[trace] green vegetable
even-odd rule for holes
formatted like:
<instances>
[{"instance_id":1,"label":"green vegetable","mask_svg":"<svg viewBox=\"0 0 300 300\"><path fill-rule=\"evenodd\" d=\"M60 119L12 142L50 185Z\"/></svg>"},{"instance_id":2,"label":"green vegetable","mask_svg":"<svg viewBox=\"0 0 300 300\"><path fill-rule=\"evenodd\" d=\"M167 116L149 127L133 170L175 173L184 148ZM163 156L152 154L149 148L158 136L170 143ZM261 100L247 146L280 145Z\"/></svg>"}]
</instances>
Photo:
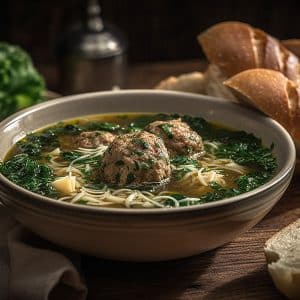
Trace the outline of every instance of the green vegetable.
<instances>
[{"instance_id":1,"label":"green vegetable","mask_svg":"<svg viewBox=\"0 0 300 300\"><path fill-rule=\"evenodd\" d=\"M216 128L211 124L209 123L204 119L200 117L194 117L187 115L183 115L183 116L176 114L173 115L173 118L181 118L183 122L185 122L204 139L211 139L213 134L214 136L215 134Z\"/></svg>"},{"instance_id":2,"label":"green vegetable","mask_svg":"<svg viewBox=\"0 0 300 300\"><path fill-rule=\"evenodd\" d=\"M97 166L101 164L101 156L89 157L82 158L83 154L79 152L75 151L65 151L60 154L60 155L64 160L68 161L72 161L78 158L78 163L83 164L89 164L92 166ZM79 157L80 158L82 159L79 160Z\"/></svg>"},{"instance_id":3,"label":"green vegetable","mask_svg":"<svg viewBox=\"0 0 300 300\"><path fill-rule=\"evenodd\" d=\"M51 150L58 146L59 144L58 142L56 129L50 128L52 129L47 129L40 133L36 134L28 134L25 139L22 140L17 143L17 146L21 152L25 153L32 157L36 157L40 156L40 155L43 150Z\"/></svg>"},{"instance_id":4,"label":"green vegetable","mask_svg":"<svg viewBox=\"0 0 300 300\"><path fill-rule=\"evenodd\" d=\"M144 140L140 138L133 138L132 142L137 145L141 146L142 149L147 149L149 148L149 144Z\"/></svg>"},{"instance_id":5,"label":"green vegetable","mask_svg":"<svg viewBox=\"0 0 300 300\"><path fill-rule=\"evenodd\" d=\"M66 124L60 123L62 124L57 124L59 125L53 128L55 129L53 129L56 134L57 135L61 134L70 135L77 135L81 133L84 129L82 126L75 124Z\"/></svg>"},{"instance_id":6,"label":"green vegetable","mask_svg":"<svg viewBox=\"0 0 300 300\"><path fill-rule=\"evenodd\" d=\"M104 122L90 122L85 125L81 126L86 130L90 130L93 131L98 130L114 132L120 129L120 125L114 123Z\"/></svg>"},{"instance_id":7,"label":"green vegetable","mask_svg":"<svg viewBox=\"0 0 300 300\"><path fill-rule=\"evenodd\" d=\"M182 155L178 155L170 159L172 165L173 164L177 166L182 165L191 165L198 166L198 161L187 156Z\"/></svg>"},{"instance_id":8,"label":"green vegetable","mask_svg":"<svg viewBox=\"0 0 300 300\"><path fill-rule=\"evenodd\" d=\"M217 157L228 158L232 159L237 163L242 165L251 166L255 165L267 171L273 171L277 165L274 157L272 154L271 149L263 147L259 141L253 136L248 135L249 140L243 142L233 139L225 143L221 144L218 148L215 153Z\"/></svg>"},{"instance_id":9,"label":"green vegetable","mask_svg":"<svg viewBox=\"0 0 300 300\"><path fill-rule=\"evenodd\" d=\"M172 119L172 116L165 114L156 114L152 115L149 115L141 116L136 119L126 127L124 129L125 132L134 132L143 130L146 126L155 121L160 120L168 120Z\"/></svg>"},{"instance_id":10,"label":"green vegetable","mask_svg":"<svg viewBox=\"0 0 300 300\"><path fill-rule=\"evenodd\" d=\"M82 154L78 152L74 151L63 151L65 152L61 152L60 155L64 160L72 162L70 161L72 161L76 159L77 159L82 156Z\"/></svg>"},{"instance_id":11,"label":"green vegetable","mask_svg":"<svg viewBox=\"0 0 300 300\"><path fill-rule=\"evenodd\" d=\"M175 179L175 180L179 180L183 178L183 177L186 173L190 172L190 168L186 167L182 167L182 166L193 165L191 166L199 167L199 165L198 161L186 156L180 155L178 155L170 159L171 164L177 166L181 166L181 167L180 169L176 170L173 171L173 175Z\"/></svg>"},{"instance_id":12,"label":"green vegetable","mask_svg":"<svg viewBox=\"0 0 300 300\"><path fill-rule=\"evenodd\" d=\"M234 131L220 127L214 126L203 119L199 117L173 115L174 119L180 117L191 126L191 128L200 134L204 140L209 140L218 144L218 148L206 147L206 151L215 155L219 158L230 158L238 164L261 169L241 176L236 179L236 188L225 188L214 182L210 184L212 191L206 194L201 196L191 204L198 204L211 202L235 196L252 190L266 183L272 176L277 166L276 160L272 153L274 145L273 144L269 147L264 147L260 139L256 138L253 134L249 134L243 131ZM197 166L197 162L185 156L177 156L170 160L174 166L191 164ZM174 174L175 179L180 179L188 170L182 169ZM187 201L182 201L179 205L184 206L191 205ZM166 201L165 204L171 206L175 204L171 201ZM180 200L185 197L178 194L176 199Z\"/></svg>"},{"instance_id":13,"label":"green vegetable","mask_svg":"<svg viewBox=\"0 0 300 300\"><path fill-rule=\"evenodd\" d=\"M237 187L235 188L229 188L227 189L215 182L212 182L210 185L212 191L199 197L198 200L193 201L192 205L199 204L208 203L213 201L217 201L223 199L228 198L239 195L243 193L248 192L262 185L268 181L273 173L265 172L260 173L258 172L251 172L251 173L239 177L236 181ZM165 203L166 206L174 206L174 202L168 199ZM191 204L187 201L181 201L179 206L187 206ZM184 199L186 197L179 194L171 197L175 197L178 200Z\"/></svg>"},{"instance_id":14,"label":"green vegetable","mask_svg":"<svg viewBox=\"0 0 300 300\"><path fill-rule=\"evenodd\" d=\"M42 101L43 97L42 95L45 89L44 80L34 67L30 57L25 51L18 47L7 43L0 42L0 119L4 118L18 110Z\"/></svg>"},{"instance_id":15,"label":"green vegetable","mask_svg":"<svg viewBox=\"0 0 300 300\"><path fill-rule=\"evenodd\" d=\"M148 163L144 162L143 161L140 165L141 169L145 171L145 170L149 170L151 167Z\"/></svg>"},{"instance_id":16,"label":"green vegetable","mask_svg":"<svg viewBox=\"0 0 300 300\"><path fill-rule=\"evenodd\" d=\"M166 123L164 124L159 125L159 126L163 131L168 138L171 139L174 137L174 136L171 130L172 126L172 125Z\"/></svg>"},{"instance_id":17,"label":"green vegetable","mask_svg":"<svg viewBox=\"0 0 300 300\"><path fill-rule=\"evenodd\" d=\"M26 189L39 194L49 196L56 196L57 193L51 184L54 179L54 176L51 169L46 165L38 162L32 159L26 154L18 154L11 159L5 162L0 164L0 172L10 180L20 186Z\"/></svg>"},{"instance_id":18,"label":"green vegetable","mask_svg":"<svg viewBox=\"0 0 300 300\"><path fill-rule=\"evenodd\" d=\"M215 151L209 147L205 148L209 152L211 152L219 158L229 158L235 161L236 163L247 166L257 166L267 171L273 172L277 166L275 158L272 153L273 145L269 148L263 146L261 140L256 137L252 134L247 133L243 131L234 131L221 127L214 126L203 119L199 117L182 116L182 120L188 123L192 129L202 136L203 139L218 142L219 146Z\"/></svg>"},{"instance_id":19,"label":"green vegetable","mask_svg":"<svg viewBox=\"0 0 300 300\"><path fill-rule=\"evenodd\" d=\"M69 124L65 125L62 123L56 126L46 129L41 132L33 133L28 134L26 137L17 143L17 146L20 151L29 155L33 157L39 157L42 151L48 150L49 151L59 146L58 136L63 135L74 135L79 134L82 130L81 126ZM70 160L67 157L66 160Z\"/></svg>"}]
</instances>

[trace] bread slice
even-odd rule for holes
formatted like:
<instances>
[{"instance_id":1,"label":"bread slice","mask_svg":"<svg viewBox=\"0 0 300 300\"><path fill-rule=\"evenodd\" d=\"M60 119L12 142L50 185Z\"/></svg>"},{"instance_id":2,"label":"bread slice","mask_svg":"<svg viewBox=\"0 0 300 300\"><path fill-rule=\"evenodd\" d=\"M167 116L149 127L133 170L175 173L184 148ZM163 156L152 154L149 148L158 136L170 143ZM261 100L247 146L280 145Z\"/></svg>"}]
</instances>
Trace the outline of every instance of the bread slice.
<instances>
[{"instance_id":1,"label":"bread slice","mask_svg":"<svg viewBox=\"0 0 300 300\"><path fill-rule=\"evenodd\" d=\"M193 72L191 73L183 74L177 77L173 76L167 78L161 81L155 88L156 89L171 90L187 92L203 94L205 93L204 81L204 77L202 73L200 72Z\"/></svg>"},{"instance_id":2,"label":"bread slice","mask_svg":"<svg viewBox=\"0 0 300 300\"><path fill-rule=\"evenodd\" d=\"M278 40L259 29L253 27L246 23L229 21L219 23L214 25L198 35L198 40L209 62L217 66L220 70L227 78L248 69L259 68L264 68L279 71L291 80L296 82L300 82L299 69L299 60L296 55L287 50Z\"/></svg>"},{"instance_id":3,"label":"bread slice","mask_svg":"<svg viewBox=\"0 0 300 300\"><path fill-rule=\"evenodd\" d=\"M300 299L300 219L299 219L283 229L267 240L264 250L268 264L268 270L276 287L286 296L290 299Z\"/></svg>"},{"instance_id":4,"label":"bread slice","mask_svg":"<svg viewBox=\"0 0 300 300\"><path fill-rule=\"evenodd\" d=\"M273 70L265 69L250 69L242 72L232 77L224 82L224 85L230 88L240 102L244 102L255 107L280 123L286 128L296 141L300 142L300 91L298 86L294 82L290 80L281 73Z\"/></svg>"}]
</instances>

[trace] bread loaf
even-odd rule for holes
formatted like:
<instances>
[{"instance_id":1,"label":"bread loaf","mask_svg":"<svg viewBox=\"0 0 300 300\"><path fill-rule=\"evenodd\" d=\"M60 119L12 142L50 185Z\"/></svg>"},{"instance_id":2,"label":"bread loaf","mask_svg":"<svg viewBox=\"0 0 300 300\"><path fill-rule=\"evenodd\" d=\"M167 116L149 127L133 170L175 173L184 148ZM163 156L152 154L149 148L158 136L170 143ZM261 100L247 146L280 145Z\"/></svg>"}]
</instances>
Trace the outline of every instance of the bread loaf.
<instances>
[{"instance_id":1,"label":"bread loaf","mask_svg":"<svg viewBox=\"0 0 300 300\"><path fill-rule=\"evenodd\" d=\"M276 70L282 73L290 79L297 82L299 79L299 62L297 57L289 51L276 39L259 29L254 28L247 24L239 22L224 22L214 25L205 31L198 36L198 40L210 63L214 64L223 72L225 76L229 77L248 69L259 68L264 68Z\"/></svg>"},{"instance_id":2,"label":"bread loaf","mask_svg":"<svg viewBox=\"0 0 300 300\"><path fill-rule=\"evenodd\" d=\"M213 64L210 64L204 74L204 83L203 87L205 94L216 97L224 99L231 100L235 102L239 102L238 101L234 95L227 87L223 85L223 83L227 78L217 66Z\"/></svg>"},{"instance_id":3,"label":"bread loaf","mask_svg":"<svg viewBox=\"0 0 300 300\"><path fill-rule=\"evenodd\" d=\"M300 90L296 83L290 80L281 73L277 71L266 69L250 69L242 72L232 77L224 82L225 86L229 87L239 100L250 105L255 107L280 123L285 127L296 140L300 141Z\"/></svg>"},{"instance_id":4,"label":"bread loaf","mask_svg":"<svg viewBox=\"0 0 300 300\"><path fill-rule=\"evenodd\" d=\"M290 39L286 40L282 40L281 42L283 46L287 48L287 49L293 53L299 58L300 56L300 39Z\"/></svg>"},{"instance_id":5,"label":"bread loaf","mask_svg":"<svg viewBox=\"0 0 300 300\"><path fill-rule=\"evenodd\" d=\"M299 219L277 233L266 242L264 250L268 264L268 270L273 280L276 287L286 296L290 299L300 299L300 219Z\"/></svg>"},{"instance_id":6,"label":"bread loaf","mask_svg":"<svg viewBox=\"0 0 300 300\"><path fill-rule=\"evenodd\" d=\"M200 72L191 72L193 73L183 74L177 77L173 76L167 78L162 81L156 86L155 85L155 89L172 90L187 92L205 94L204 81L204 77L202 73Z\"/></svg>"}]
</instances>

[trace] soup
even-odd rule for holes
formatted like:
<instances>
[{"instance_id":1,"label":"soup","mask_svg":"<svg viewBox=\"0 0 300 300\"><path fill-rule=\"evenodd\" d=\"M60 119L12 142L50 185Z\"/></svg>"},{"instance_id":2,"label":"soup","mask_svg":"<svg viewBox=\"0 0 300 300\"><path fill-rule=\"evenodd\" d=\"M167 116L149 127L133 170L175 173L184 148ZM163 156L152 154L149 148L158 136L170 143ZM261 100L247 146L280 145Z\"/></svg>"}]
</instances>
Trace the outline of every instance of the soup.
<instances>
[{"instance_id":1,"label":"soup","mask_svg":"<svg viewBox=\"0 0 300 300\"><path fill-rule=\"evenodd\" d=\"M199 117L174 114L110 114L81 117L75 120L67 120L29 134L14 146L0 166L0 172L13 182L33 192L62 201L77 204L103 207L130 208L168 208L195 205L223 199L247 192L267 182L273 175L277 167L275 158L272 153L273 144L269 147L264 146L259 138L250 133L230 129L210 123Z\"/></svg>"}]
</instances>

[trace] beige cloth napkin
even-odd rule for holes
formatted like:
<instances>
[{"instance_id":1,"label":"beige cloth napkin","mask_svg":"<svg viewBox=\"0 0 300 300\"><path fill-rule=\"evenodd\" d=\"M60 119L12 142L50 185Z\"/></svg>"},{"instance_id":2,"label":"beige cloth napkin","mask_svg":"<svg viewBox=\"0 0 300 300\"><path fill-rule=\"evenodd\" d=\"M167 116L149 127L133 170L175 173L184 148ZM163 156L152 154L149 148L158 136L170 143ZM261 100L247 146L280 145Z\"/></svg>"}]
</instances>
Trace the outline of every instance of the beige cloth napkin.
<instances>
[{"instance_id":1,"label":"beige cloth napkin","mask_svg":"<svg viewBox=\"0 0 300 300\"><path fill-rule=\"evenodd\" d=\"M78 271L80 262L80 257L79 255L58 247L41 239L18 224L10 217L6 209L0 206L0 299L19 300L51 300L55 299L74 300L85 300L87 295L87 290Z\"/></svg>"}]
</instances>

